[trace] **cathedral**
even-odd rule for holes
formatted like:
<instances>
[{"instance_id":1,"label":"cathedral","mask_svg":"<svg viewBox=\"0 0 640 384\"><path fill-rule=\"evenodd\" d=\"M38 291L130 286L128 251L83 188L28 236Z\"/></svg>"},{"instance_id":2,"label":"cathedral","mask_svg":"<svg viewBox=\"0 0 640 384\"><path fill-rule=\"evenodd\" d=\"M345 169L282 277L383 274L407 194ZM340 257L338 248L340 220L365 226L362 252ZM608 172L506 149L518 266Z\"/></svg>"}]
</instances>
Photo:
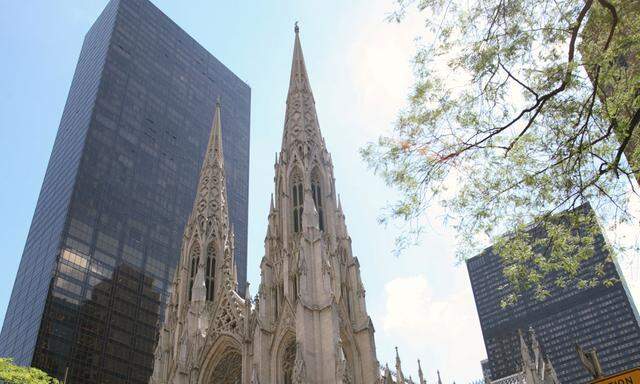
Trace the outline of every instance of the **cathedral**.
<instances>
[{"instance_id":1,"label":"cathedral","mask_svg":"<svg viewBox=\"0 0 640 384\"><path fill-rule=\"evenodd\" d=\"M220 100L216 105L213 124L202 167L193 208L184 231L179 264L174 277L155 353L154 369L149 384L427 384L418 360L418 381L405 377L397 348L394 371L387 365L381 367L376 356L373 324L367 312L358 259L354 257L342 207L335 188L332 160L320 130L313 97L296 24L295 38L282 144L274 165L274 192L271 197L263 257L260 264L261 280L255 299L250 296L248 283L243 295L237 294L238 283L234 257L234 231L229 222L221 131ZM543 359L537 342L532 334L533 357L522 339L523 372L493 383L558 384L553 367ZM443 383L437 372L437 384Z\"/></svg>"},{"instance_id":2,"label":"cathedral","mask_svg":"<svg viewBox=\"0 0 640 384\"><path fill-rule=\"evenodd\" d=\"M287 98L282 146L275 163L274 190L269 211L264 256L260 262L261 281L254 300L247 289L243 296L237 293L237 275L234 263L234 232L229 222L221 132L220 106L218 102L192 211L185 228L179 265L175 274L156 350L151 384L217 384L320 383L367 384L405 381L381 373L376 354L373 325L367 312L358 259L354 257L343 211L335 189L332 160L320 131L312 93L296 25L290 83Z\"/></svg>"}]
</instances>

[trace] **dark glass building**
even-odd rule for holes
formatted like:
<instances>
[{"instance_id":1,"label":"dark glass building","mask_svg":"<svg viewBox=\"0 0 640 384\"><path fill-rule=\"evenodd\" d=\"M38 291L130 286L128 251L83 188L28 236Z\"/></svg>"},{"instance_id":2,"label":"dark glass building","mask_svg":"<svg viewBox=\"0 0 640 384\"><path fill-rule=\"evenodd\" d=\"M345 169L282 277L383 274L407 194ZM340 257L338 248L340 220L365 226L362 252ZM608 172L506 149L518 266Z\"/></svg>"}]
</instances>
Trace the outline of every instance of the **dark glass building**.
<instances>
[{"instance_id":1,"label":"dark glass building","mask_svg":"<svg viewBox=\"0 0 640 384\"><path fill-rule=\"evenodd\" d=\"M640 366L640 328L636 309L616 264L610 261L605 264L603 280L612 278L618 281L611 288L600 285L592 288L578 289L571 285L564 289L553 286L553 276L549 276L550 296L544 301L537 300L527 291L515 305L503 308L500 302L511 292L507 287L507 281L504 277L502 260L490 247L481 254L466 261L484 339L488 360L482 363L483 371L495 380L521 371L519 330L527 331L532 326L545 354L554 367L561 383L587 383L590 379L589 374L581 364L574 347L578 343L586 349L596 348L605 374L611 374L635 367ZM589 279L595 277L594 266L607 260L609 252L603 234L599 233L595 240L595 255L581 266L578 278ZM583 206L585 214L594 214L589 206ZM539 234L531 233L533 238Z\"/></svg>"},{"instance_id":2,"label":"dark glass building","mask_svg":"<svg viewBox=\"0 0 640 384\"><path fill-rule=\"evenodd\" d=\"M246 281L246 267L249 158L250 88L147 0L111 0L86 35L36 207L0 336L0 356L13 356L18 364L37 366L61 379L67 372L69 383L146 383L151 371L158 323L163 315L163 306L179 255L183 228L192 208L198 176L212 123L216 97L222 100L223 139L230 213L235 230L236 261L240 283Z\"/></svg>"}]
</instances>

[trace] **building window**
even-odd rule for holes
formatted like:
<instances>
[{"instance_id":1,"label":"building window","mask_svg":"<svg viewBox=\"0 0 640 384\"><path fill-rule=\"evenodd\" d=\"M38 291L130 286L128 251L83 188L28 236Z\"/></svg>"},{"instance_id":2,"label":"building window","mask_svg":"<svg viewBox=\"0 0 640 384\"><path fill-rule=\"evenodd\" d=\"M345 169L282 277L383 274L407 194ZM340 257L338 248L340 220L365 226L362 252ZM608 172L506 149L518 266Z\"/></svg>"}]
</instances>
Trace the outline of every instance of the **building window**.
<instances>
[{"instance_id":1,"label":"building window","mask_svg":"<svg viewBox=\"0 0 640 384\"><path fill-rule=\"evenodd\" d=\"M197 244L192 247L190 258L190 267L189 278L188 295L189 301L191 301L194 282L197 271L199 260L200 249Z\"/></svg>"},{"instance_id":2,"label":"building window","mask_svg":"<svg viewBox=\"0 0 640 384\"><path fill-rule=\"evenodd\" d=\"M207 251L206 270L205 282L206 288L206 301L213 301L214 297L214 289L215 267L215 246L213 242L209 244Z\"/></svg>"},{"instance_id":3,"label":"building window","mask_svg":"<svg viewBox=\"0 0 640 384\"><path fill-rule=\"evenodd\" d=\"M302 178L300 173L296 171L293 174L292 180L292 184L293 210L292 208L293 216L293 229L294 233L299 233L302 229L303 200L303 191Z\"/></svg>"},{"instance_id":4,"label":"building window","mask_svg":"<svg viewBox=\"0 0 640 384\"><path fill-rule=\"evenodd\" d=\"M311 181L311 187L312 195L316 210L318 214L319 224L319 228L322 232L324 230L323 209L322 204L321 185L319 173L316 168L313 170Z\"/></svg>"},{"instance_id":5,"label":"building window","mask_svg":"<svg viewBox=\"0 0 640 384\"><path fill-rule=\"evenodd\" d=\"M296 344L294 340L293 340L288 343L282 354L281 368L282 372L282 384L293 384L293 373L295 364L296 352Z\"/></svg>"}]
</instances>

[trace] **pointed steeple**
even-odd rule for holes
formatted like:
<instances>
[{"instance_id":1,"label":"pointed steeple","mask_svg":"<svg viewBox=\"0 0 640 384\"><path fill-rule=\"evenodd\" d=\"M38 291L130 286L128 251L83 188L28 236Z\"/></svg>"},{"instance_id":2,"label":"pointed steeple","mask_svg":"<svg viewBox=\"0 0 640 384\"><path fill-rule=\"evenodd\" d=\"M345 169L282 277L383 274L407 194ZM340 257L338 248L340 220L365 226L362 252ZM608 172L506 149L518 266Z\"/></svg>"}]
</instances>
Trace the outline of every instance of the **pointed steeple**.
<instances>
[{"instance_id":1,"label":"pointed steeple","mask_svg":"<svg viewBox=\"0 0 640 384\"><path fill-rule=\"evenodd\" d=\"M310 84L301 45L299 34L299 28L296 21L294 29L295 35L294 47L291 72L290 77L290 82L288 96L288 102L293 94L298 92L303 93L307 93L312 96Z\"/></svg>"},{"instance_id":2,"label":"pointed steeple","mask_svg":"<svg viewBox=\"0 0 640 384\"><path fill-rule=\"evenodd\" d=\"M213 121L200 175L197 193L192 214L189 220L189 225L198 228L202 240L201 249L206 250L214 238L223 243L217 243L215 253L221 252L221 263L215 263L221 271L221 282L219 286L222 290L237 289L237 275L233 256L234 242L234 231L229 221L223 151L222 136L221 109L220 98L216 102ZM204 275L200 283L196 274L194 290L204 285ZM200 259L197 274L205 270L205 260ZM206 287L204 293L206 298Z\"/></svg>"},{"instance_id":3,"label":"pointed steeple","mask_svg":"<svg viewBox=\"0 0 640 384\"><path fill-rule=\"evenodd\" d=\"M532 358L530 354L529 348L526 343L523 333L521 329L519 329L518 332L520 344L520 350L523 367L523 368L527 367L531 367L533 364Z\"/></svg>"},{"instance_id":4,"label":"pointed steeple","mask_svg":"<svg viewBox=\"0 0 640 384\"><path fill-rule=\"evenodd\" d=\"M440 372L441 371L437 370L437 375L438 379L437 384L442 384L441 375L440 377Z\"/></svg>"},{"instance_id":5,"label":"pointed steeple","mask_svg":"<svg viewBox=\"0 0 640 384\"><path fill-rule=\"evenodd\" d=\"M426 384L426 382L424 378L424 375L422 370L420 358L416 361L418 362L418 366L419 370L418 371L419 379L419 383L422 384Z\"/></svg>"},{"instance_id":6,"label":"pointed steeple","mask_svg":"<svg viewBox=\"0 0 640 384\"><path fill-rule=\"evenodd\" d=\"M532 326L531 328L530 326L529 331L531 342L531 346L533 351L534 357L533 355L534 363L538 366L539 366L541 358L541 350L534 330Z\"/></svg>"},{"instance_id":7,"label":"pointed steeple","mask_svg":"<svg viewBox=\"0 0 640 384\"><path fill-rule=\"evenodd\" d=\"M393 384L393 381L391 372L389 368L388 364L385 364L384 374L384 378L383 383L386 384Z\"/></svg>"},{"instance_id":8,"label":"pointed steeple","mask_svg":"<svg viewBox=\"0 0 640 384\"><path fill-rule=\"evenodd\" d=\"M220 97L218 97L216 101L216 107L214 117L213 125L211 135L213 139L213 145L212 145L215 158L223 163L222 135L221 112L221 108Z\"/></svg>"},{"instance_id":9,"label":"pointed steeple","mask_svg":"<svg viewBox=\"0 0 640 384\"><path fill-rule=\"evenodd\" d=\"M285 120L285 126L282 144L283 150L287 148L301 148L306 151L308 147L316 146L324 148L324 140L322 139L317 118L316 109L300 41L299 28L296 23L295 32L295 37L289 88L287 98L287 108ZM306 144L306 146L301 146L298 144Z\"/></svg>"},{"instance_id":10,"label":"pointed steeple","mask_svg":"<svg viewBox=\"0 0 640 384\"><path fill-rule=\"evenodd\" d=\"M396 355L396 367L395 365L396 371L396 378L397 384L405 384L404 374L403 374L401 366L401 361L399 355L398 348L396 345L395 349Z\"/></svg>"},{"instance_id":11,"label":"pointed steeple","mask_svg":"<svg viewBox=\"0 0 640 384\"><path fill-rule=\"evenodd\" d=\"M214 116L208 142L204 162L203 160L202 170L210 166L217 165L215 166L224 165L222 142L221 106L219 96L216 101ZM202 182L202 172L200 176L201 177L200 181Z\"/></svg>"},{"instance_id":12,"label":"pointed steeple","mask_svg":"<svg viewBox=\"0 0 640 384\"><path fill-rule=\"evenodd\" d=\"M207 219L211 219L215 217L224 227L228 227L228 214L226 186L222 143L221 107L219 99L216 103L215 112L209 139L199 178L197 193L194 203L193 210L190 222L197 222L197 216L203 216Z\"/></svg>"}]
</instances>

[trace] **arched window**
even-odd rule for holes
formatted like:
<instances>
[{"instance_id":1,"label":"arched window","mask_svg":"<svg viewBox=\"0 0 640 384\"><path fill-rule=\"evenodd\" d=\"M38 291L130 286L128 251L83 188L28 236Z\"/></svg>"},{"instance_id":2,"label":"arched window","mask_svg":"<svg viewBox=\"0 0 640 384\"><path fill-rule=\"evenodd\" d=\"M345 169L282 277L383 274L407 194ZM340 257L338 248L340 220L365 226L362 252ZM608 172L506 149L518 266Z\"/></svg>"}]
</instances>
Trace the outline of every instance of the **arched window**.
<instances>
[{"instance_id":1,"label":"arched window","mask_svg":"<svg viewBox=\"0 0 640 384\"><path fill-rule=\"evenodd\" d=\"M213 301L214 297L214 289L215 267L215 246L212 241L207 248L206 271L205 279L206 291L206 301Z\"/></svg>"},{"instance_id":2,"label":"arched window","mask_svg":"<svg viewBox=\"0 0 640 384\"><path fill-rule=\"evenodd\" d=\"M192 298L192 294L194 282L198 267L200 250L199 246L196 243L191 250L189 265L190 264L189 278L188 293L188 297L190 301Z\"/></svg>"},{"instance_id":3,"label":"arched window","mask_svg":"<svg viewBox=\"0 0 640 384\"><path fill-rule=\"evenodd\" d=\"M316 168L313 170L311 181L311 189L312 195L316 210L318 214L319 222L319 228L322 232L324 230L323 207L322 208L323 201L322 203L321 185L319 173Z\"/></svg>"},{"instance_id":4,"label":"arched window","mask_svg":"<svg viewBox=\"0 0 640 384\"><path fill-rule=\"evenodd\" d=\"M282 359L281 364L283 384L293 384L293 372L295 363L296 351L296 345L295 341L291 341L284 350L282 354Z\"/></svg>"},{"instance_id":5,"label":"arched window","mask_svg":"<svg viewBox=\"0 0 640 384\"><path fill-rule=\"evenodd\" d=\"M303 191L302 178L300 173L296 171L293 173L292 180L292 202L293 224L293 229L294 233L299 233L302 229L303 200Z\"/></svg>"}]
</instances>

